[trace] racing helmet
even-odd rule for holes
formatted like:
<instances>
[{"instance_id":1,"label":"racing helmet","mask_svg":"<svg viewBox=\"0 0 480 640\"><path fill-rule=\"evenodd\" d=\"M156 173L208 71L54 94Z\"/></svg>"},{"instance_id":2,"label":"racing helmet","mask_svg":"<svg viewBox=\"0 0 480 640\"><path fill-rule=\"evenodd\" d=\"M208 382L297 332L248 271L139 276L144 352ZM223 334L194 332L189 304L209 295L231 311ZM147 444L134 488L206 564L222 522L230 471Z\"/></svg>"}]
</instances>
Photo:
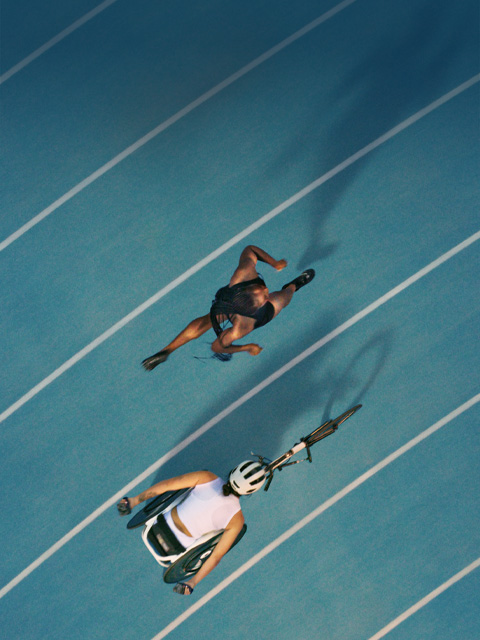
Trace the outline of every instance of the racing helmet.
<instances>
[{"instance_id":1,"label":"racing helmet","mask_svg":"<svg viewBox=\"0 0 480 640\"><path fill-rule=\"evenodd\" d=\"M253 493L261 488L265 480L266 475L265 468L259 461L245 460L235 467L229 474L229 484L238 495L245 495Z\"/></svg>"}]
</instances>

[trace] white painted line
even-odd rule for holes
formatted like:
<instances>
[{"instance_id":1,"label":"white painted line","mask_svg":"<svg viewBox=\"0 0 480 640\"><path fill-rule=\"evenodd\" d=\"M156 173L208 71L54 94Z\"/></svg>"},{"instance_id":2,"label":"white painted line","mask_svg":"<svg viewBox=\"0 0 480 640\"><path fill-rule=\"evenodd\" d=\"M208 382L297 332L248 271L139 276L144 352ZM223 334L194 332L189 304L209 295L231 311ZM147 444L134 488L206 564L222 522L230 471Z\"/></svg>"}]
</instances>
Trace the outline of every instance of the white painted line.
<instances>
[{"instance_id":1,"label":"white painted line","mask_svg":"<svg viewBox=\"0 0 480 640\"><path fill-rule=\"evenodd\" d=\"M473 562L437 588L431 592L426 596L399 616L369 639L370 640L379 640L382 638L404 621L437 597L446 590L480 566L480 558L479 558Z\"/></svg>"},{"instance_id":2,"label":"white painted line","mask_svg":"<svg viewBox=\"0 0 480 640\"><path fill-rule=\"evenodd\" d=\"M0 599L50 557L103 513L117 502L121 497L130 493L133 488L146 479L188 446L197 440L223 419L256 395L294 367L329 342L409 286L479 239L480 235L479 231L412 276L315 343L310 347L264 380L198 429L154 463L141 474L124 487L53 545L36 560L0 590Z\"/></svg>"},{"instance_id":3,"label":"white painted line","mask_svg":"<svg viewBox=\"0 0 480 640\"><path fill-rule=\"evenodd\" d=\"M174 620L155 636L152 640L161 640L236 580L282 544L324 512L342 499L395 460L411 449L480 401L480 394L478 394L411 440L345 487L268 545L225 579Z\"/></svg>"},{"instance_id":4,"label":"white painted line","mask_svg":"<svg viewBox=\"0 0 480 640\"><path fill-rule=\"evenodd\" d=\"M254 60L205 93L152 130L127 148L74 187L0 243L0 251L2 251L53 212L118 164L179 120L216 95L252 70L332 17L342 10L355 2L357 0L345 0Z\"/></svg>"},{"instance_id":5,"label":"white painted line","mask_svg":"<svg viewBox=\"0 0 480 640\"><path fill-rule=\"evenodd\" d=\"M403 130L470 87L480 80L479 74L421 110L344 161L252 224L211 253L168 284L73 356L0 414L0 424L55 380L130 322L178 286L222 254L237 244L242 240L330 179ZM471 237L472 242L478 239L477 234Z\"/></svg>"},{"instance_id":6,"label":"white painted line","mask_svg":"<svg viewBox=\"0 0 480 640\"><path fill-rule=\"evenodd\" d=\"M100 13L115 2L118 0L106 0L63 30L47 42L0 76L0 84L4 83L7 80L54 46Z\"/></svg>"}]
</instances>

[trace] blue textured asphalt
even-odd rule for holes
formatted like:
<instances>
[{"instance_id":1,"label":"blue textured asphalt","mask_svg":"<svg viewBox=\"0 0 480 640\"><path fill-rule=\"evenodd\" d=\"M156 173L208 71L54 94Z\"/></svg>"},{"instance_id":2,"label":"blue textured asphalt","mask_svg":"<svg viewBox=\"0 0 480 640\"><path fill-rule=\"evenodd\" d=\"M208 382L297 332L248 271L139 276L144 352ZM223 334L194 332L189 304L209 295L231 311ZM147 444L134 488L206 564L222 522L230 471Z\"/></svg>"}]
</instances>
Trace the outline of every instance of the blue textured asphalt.
<instances>
[{"instance_id":1,"label":"blue textured asphalt","mask_svg":"<svg viewBox=\"0 0 480 640\"><path fill-rule=\"evenodd\" d=\"M325 335L479 229L478 83L402 132L298 202L197 273L123 328L1 423L0 482L6 506L1 523L2 587L104 502L190 434ZM240 231L393 127L478 73L478 9L475 3L422 2L397 6L375 0L359 0L187 115L63 205L0 254L1 290L0 339L0 412L4 410L124 316ZM110 508L0 600L6 639L150 639L190 605L282 533L368 469L479 392L480 244L476 242L332 341L242 405L139 486L192 469L209 468L221 475L253 450L274 457L327 417L359 401L365 406L339 433L313 449L314 463L282 472L268 492L245 502L249 534L188 599L174 596L140 539ZM147 0L137 6L120 0L2 85L2 207L0 241L139 138L244 65L335 5L331 2L209 2L198 5ZM338 503L268 556L174 631L170 638L251 638L359 640L368 638L480 555L478 495L479 409L477 404ZM282 274L263 266L262 273L273 290L307 267L315 267L318 276L272 324L253 335L265 350L256 358L240 355L226 365L193 357L209 355L208 337L186 347L149 375L139 363L170 340L191 318L207 312L213 293L228 280L245 243L257 244L290 264ZM474 572L396 629L390 638L473 638L479 636L478 572ZM25 12L25 3L7 3L2 12L2 73L96 5L78 0Z\"/></svg>"}]
</instances>

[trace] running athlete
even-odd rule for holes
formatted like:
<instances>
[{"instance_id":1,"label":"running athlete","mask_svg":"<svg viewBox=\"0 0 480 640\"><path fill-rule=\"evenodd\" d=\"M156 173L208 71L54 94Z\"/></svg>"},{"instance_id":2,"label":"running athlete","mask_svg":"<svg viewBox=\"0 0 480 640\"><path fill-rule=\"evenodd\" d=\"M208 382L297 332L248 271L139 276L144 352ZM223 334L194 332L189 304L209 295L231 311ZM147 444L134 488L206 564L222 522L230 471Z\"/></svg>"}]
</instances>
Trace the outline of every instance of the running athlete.
<instances>
[{"instance_id":1,"label":"running athlete","mask_svg":"<svg viewBox=\"0 0 480 640\"><path fill-rule=\"evenodd\" d=\"M179 543L186 549L205 533L220 530L224 531L213 551L195 575L186 582L177 583L174 588L175 592L184 595L190 595L198 583L214 569L236 540L244 525L244 518L240 505L240 496L251 494L261 488L265 479L265 468L257 461L248 460L241 463L231 471L227 483L210 471L197 471L159 482L133 498L124 497L117 505L120 516L130 514L132 509L144 501L169 491L195 487L182 503L163 514L167 525Z\"/></svg>"},{"instance_id":2,"label":"running athlete","mask_svg":"<svg viewBox=\"0 0 480 640\"><path fill-rule=\"evenodd\" d=\"M257 355L263 350L257 343L249 343L241 345L233 344L254 330L265 325L280 313L290 302L294 293L313 279L315 275L314 269L309 269L293 280L283 286L282 290L270 293L263 279L256 271L257 261L265 262L280 272L288 265L286 260L276 260L259 247L249 245L242 251L238 265L228 285L218 290L209 313L194 320L171 342L160 351L144 360L141 365L147 370L152 370L159 364L165 362L171 353L188 342L198 338L213 327L217 337L210 347L220 360L229 360L234 353L247 352L251 355ZM224 326L227 322L232 325L228 328Z\"/></svg>"}]
</instances>

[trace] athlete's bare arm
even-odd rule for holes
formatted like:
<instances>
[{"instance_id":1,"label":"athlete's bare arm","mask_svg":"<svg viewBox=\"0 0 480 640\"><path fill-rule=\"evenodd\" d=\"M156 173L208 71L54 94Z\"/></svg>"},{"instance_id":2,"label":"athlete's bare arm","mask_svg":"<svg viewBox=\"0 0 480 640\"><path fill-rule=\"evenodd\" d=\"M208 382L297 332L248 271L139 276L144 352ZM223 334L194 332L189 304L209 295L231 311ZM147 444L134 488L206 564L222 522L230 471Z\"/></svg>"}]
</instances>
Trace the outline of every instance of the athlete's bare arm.
<instances>
[{"instance_id":1,"label":"athlete's bare arm","mask_svg":"<svg viewBox=\"0 0 480 640\"><path fill-rule=\"evenodd\" d=\"M162 480L136 496L128 499L130 508L132 509L142 502L149 499L162 494L168 491L173 491L184 488L189 488L215 480L218 476L209 471L197 471L178 476L170 479Z\"/></svg>"},{"instance_id":2,"label":"athlete's bare arm","mask_svg":"<svg viewBox=\"0 0 480 640\"><path fill-rule=\"evenodd\" d=\"M258 261L265 262L274 268L279 271L287 266L287 260L276 260L265 251L257 246L252 245L248 245L242 252L239 260L239 264L232 277L229 284L231 286L238 283L258 277L256 266Z\"/></svg>"},{"instance_id":3,"label":"athlete's bare arm","mask_svg":"<svg viewBox=\"0 0 480 640\"><path fill-rule=\"evenodd\" d=\"M238 511L233 517L228 524L222 536L211 554L196 574L186 582L192 589L216 567L222 558L228 551L234 543L237 537L241 531L244 524L244 518L242 512Z\"/></svg>"},{"instance_id":4,"label":"athlete's bare arm","mask_svg":"<svg viewBox=\"0 0 480 640\"><path fill-rule=\"evenodd\" d=\"M228 353L232 354L242 352L247 352L251 355L258 355L262 349L258 344L250 343L243 345L234 345L233 342L241 339L250 333L254 329L255 323L254 319L241 316L234 316L232 326L221 333L211 345L211 349L216 353Z\"/></svg>"}]
</instances>

